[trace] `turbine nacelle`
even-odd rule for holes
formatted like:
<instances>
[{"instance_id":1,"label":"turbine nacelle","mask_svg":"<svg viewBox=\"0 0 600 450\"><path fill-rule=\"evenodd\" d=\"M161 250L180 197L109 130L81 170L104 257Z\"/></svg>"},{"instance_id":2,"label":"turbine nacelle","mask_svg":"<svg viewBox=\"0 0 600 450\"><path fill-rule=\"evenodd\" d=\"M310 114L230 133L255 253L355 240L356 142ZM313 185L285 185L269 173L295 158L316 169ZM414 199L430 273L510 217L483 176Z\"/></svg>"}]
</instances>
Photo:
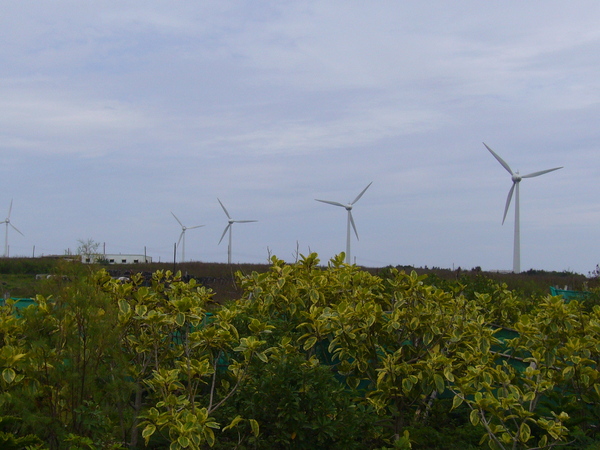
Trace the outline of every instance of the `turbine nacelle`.
<instances>
[{"instance_id":1,"label":"turbine nacelle","mask_svg":"<svg viewBox=\"0 0 600 450\"><path fill-rule=\"evenodd\" d=\"M372 182L367 185L353 201L347 204L343 204L339 202L332 201L326 200L314 199L317 201L345 208L348 213L347 216L347 234L346 257L346 263L349 264L351 263L350 249L350 239L351 229L353 229L358 241L359 237L357 231L356 226L353 219L352 212L353 205L359 200L370 186Z\"/></svg>"},{"instance_id":2,"label":"turbine nacelle","mask_svg":"<svg viewBox=\"0 0 600 450\"><path fill-rule=\"evenodd\" d=\"M217 197L217 199L228 219L228 223L225 228L218 243L219 245L228 232L229 232L228 258L228 264L231 264L231 257L232 235L232 227L234 223L244 223L257 222L257 220L235 220L231 217L229 213L221 201Z\"/></svg>"},{"instance_id":3,"label":"turbine nacelle","mask_svg":"<svg viewBox=\"0 0 600 450\"><path fill-rule=\"evenodd\" d=\"M535 172L524 175L520 175L519 172L513 172L509 165L485 143L482 143L496 159L507 171L511 175L512 185L507 196L502 223L504 224L513 195L515 193L515 209L514 238L513 263L513 272L518 273L520 272L520 228L519 197L519 184L523 178L532 178L563 168L559 167Z\"/></svg>"},{"instance_id":4,"label":"turbine nacelle","mask_svg":"<svg viewBox=\"0 0 600 450\"><path fill-rule=\"evenodd\" d=\"M178 222L181 227L181 233L177 242L177 246L179 246L182 242L182 251L181 262L185 262L185 235L187 230L189 230L199 228L204 226L205 225L200 225L188 227L183 224L175 214L171 211L171 213L177 222Z\"/></svg>"},{"instance_id":5,"label":"turbine nacelle","mask_svg":"<svg viewBox=\"0 0 600 450\"><path fill-rule=\"evenodd\" d=\"M5 224L5 241L4 256L7 257L8 255L8 232L9 226L23 236L24 236L22 232L18 229L11 223L10 218L12 210L12 206L13 202L11 198L8 214L6 218L3 222L0 222Z\"/></svg>"}]
</instances>

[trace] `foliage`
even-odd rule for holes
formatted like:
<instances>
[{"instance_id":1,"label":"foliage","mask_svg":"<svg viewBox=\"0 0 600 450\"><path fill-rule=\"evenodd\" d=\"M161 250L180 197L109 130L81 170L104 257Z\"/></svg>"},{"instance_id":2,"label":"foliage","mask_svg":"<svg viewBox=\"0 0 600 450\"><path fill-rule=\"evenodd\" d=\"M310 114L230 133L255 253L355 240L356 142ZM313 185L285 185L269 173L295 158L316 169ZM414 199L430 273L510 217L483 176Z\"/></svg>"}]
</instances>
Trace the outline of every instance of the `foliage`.
<instances>
[{"instance_id":1,"label":"foliage","mask_svg":"<svg viewBox=\"0 0 600 450\"><path fill-rule=\"evenodd\" d=\"M381 432L371 407L355 404L351 391L345 389L335 378L331 371L314 359L308 360L291 348L288 339L270 354L269 363L261 367L253 366L250 370L248 381L236 394L223 414L254 418L260 425L259 437L252 436L250 426L240 427L221 439L223 449L244 443L258 449L295 448L300 449L322 448L359 449L366 448Z\"/></svg>"},{"instance_id":2,"label":"foliage","mask_svg":"<svg viewBox=\"0 0 600 450\"><path fill-rule=\"evenodd\" d=\"M17 312L11 299L0 310L0 439L17 446L44 442L49 448L373 448L468 448L484 444L492 448L546 448L566 444L592 447L598 441L597 424L600 420L600 306L543 295L525 294L478 273L452 279L389 268L381 276L344 263L343 253L323 267L315 253L288 264L273 257L269 270L236 274L240 297L215 309L213 291L178 273L158 270L148 277L132 274L128 282L112 278L106 271L71 264L45 283L33 306Z\"/></svg>"}]
</instances>

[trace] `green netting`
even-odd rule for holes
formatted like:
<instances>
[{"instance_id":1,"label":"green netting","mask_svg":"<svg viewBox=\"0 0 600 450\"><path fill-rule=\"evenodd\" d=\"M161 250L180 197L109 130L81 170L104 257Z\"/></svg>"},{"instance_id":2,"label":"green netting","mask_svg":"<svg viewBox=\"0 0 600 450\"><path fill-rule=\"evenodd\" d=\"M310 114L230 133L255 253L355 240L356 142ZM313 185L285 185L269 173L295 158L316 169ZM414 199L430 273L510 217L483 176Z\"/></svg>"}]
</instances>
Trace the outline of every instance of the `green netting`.
<instances>
[{"instance_id":1,"label":"green netting","mask_svg":"<svg viewBox=\"0 0 600 450\"><path fill-rule=\"evenodd\" d=\"M576 300L585 300L590 296L590 292L584 291L576 291L561 289L556 288L551 286L550 288L550 292L552 296L562 296L565 301Z\"/></svg>"}]
</instances>

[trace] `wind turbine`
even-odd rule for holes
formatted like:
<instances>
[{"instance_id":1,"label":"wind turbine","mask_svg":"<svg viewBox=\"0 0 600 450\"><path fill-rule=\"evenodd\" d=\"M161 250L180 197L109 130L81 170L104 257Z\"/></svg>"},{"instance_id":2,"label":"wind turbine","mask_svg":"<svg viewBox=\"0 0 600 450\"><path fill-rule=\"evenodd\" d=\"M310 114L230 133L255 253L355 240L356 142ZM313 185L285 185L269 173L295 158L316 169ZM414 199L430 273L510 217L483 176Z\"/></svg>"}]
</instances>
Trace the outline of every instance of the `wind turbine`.
<instances>
[{"instance_id":1,"label":"wind turbine","mask_svg":"<svg viewBox=\"0 0 600 450\"><path fill-rule=\"evenodd\" d=\"M5 240L4 253L4 257L8 257L8 231L9 225L16 231L20 234L24 236L22 232L15 227L10 221L10 217L12 209L13 200L11 198L11 202L9 208L8 214L5 220L4 221L6 229L5 230Z\"/></svg>"},{"instance_id":2,"label":"wind turbine","mask_svg":"<svg viewBox=\"0 0 600 450\"><path fill-rule=\"evenodd\" d=\"M511 174L512 186L509 191L505 207L502 224L504 224L513 194L515 194L515 211L514 234L513 261L513 273L520 273L520 213L519 190L520 181L524 178L533 178L562 168L563 167L558 167L532 173L525 175L520 175L519 172L513 172L507 163L488 146L484 143L484 145L489 151L507 171Z\"/></svg>"},{"instance_id":3,"label":"wind turbine","mask_svg":"<svg viewBox=\"0 0 600 450\"><path fill-rule=\"evenodd\" d=\"M353 201L347 204L344 204L337 202L325 200L315 199L317 201L337 206L344 207L347 211L347 228L346 251L346 263L351 265L351 256L350 252L351 246L351 227L352 227L358 240L358 235L356 227L353 219L352 212L353 205L359 200L370 186L372 182L367 185Z\"/></svg>"},{"instance_id":4,"label":"wind turbine","mask_svg":"<svg viewBox=\"0 0 600 450\"><path fill-rule=\"evenodd\" d=\"M232 227L233 223L244 223L257 222L257 220L233 220L227 210L224 206L220 199L217 199L219 203L224 211L228 219L228 224L225 228L219 241L219 245L220 244L228 230L229 232L228 255L228 264L231 265L232 245Z\"/></svg>"},{"instance_id":5,"label":"wind turbine","mask_svg":"<svg viewBox=\"0 0 600 450\"><path fill-rule=\"evenodd\" d=\"M202 227L205 225L200 225L189 227L184 226L182 222L177 218L173 212L171 212L171 213L176 220L178 222L182 229L179 239L177 243L177 247L181 242L182 246L182 249L181 262L185 262L185 238L186 230Z\"/></svg>"}]
</instances>

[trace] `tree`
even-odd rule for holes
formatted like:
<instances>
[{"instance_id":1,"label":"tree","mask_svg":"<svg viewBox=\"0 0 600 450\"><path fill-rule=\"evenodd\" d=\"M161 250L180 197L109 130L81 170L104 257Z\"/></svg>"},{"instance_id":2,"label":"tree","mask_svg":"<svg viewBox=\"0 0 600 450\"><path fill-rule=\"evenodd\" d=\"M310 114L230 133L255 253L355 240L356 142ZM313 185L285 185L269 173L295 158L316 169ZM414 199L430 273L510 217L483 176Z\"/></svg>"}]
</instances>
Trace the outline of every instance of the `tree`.
<instances>
[{"instance_id":1,"label":"tree","mask_svg":"<svg viewBox=\"0 0 600 450\"><path fill-rule=\"evenodd\" d=\"M99 255L98 250L100 246L100 242L97 242L90 238L86 239L77 239L78 245L77 250L77 254L83 256L87 260L91 260Z\"/></svg>"}]
</instances>

